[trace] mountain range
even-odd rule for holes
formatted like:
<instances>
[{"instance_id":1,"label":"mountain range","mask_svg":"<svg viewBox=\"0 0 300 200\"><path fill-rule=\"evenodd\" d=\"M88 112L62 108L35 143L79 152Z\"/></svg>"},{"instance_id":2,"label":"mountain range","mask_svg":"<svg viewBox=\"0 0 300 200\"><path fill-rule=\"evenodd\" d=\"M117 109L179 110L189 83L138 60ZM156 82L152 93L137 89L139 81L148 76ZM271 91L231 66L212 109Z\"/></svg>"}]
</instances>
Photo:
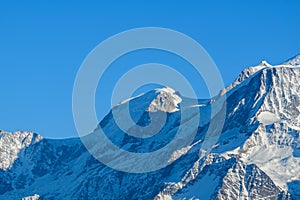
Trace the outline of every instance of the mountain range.
<instances>
[{"instance_id":1,"label":"mountain range","mask_svg":"<svg viewBox=\"0 0 300 200\"><path fill-rule=\"evenodd\" d=\"M215 98L192 101L170 87L156 89L124 101L113 107L106 117L99 123L94 132L86 136L88 141L101 128L110 140L119 147L127 151L140 153L153 152L165 146L173 140L183 121L187 122L193 119L195 113L200 112L200 119L196 129L183 129L186 134L195 131L195 135L190 144L178 143L178 148L166 155L170 157L170 164L160 169L148 172L138 173L129 173L116 170L100 162L88 151L80 138L62 139L47 139L36 133L27 131L20 131L12 132L0 131L0 199L48 200L65 199L193 199L207 200L212 199L226 200L237 199L241 200L278 199L283 200L287 199L296 200L300 198L300 54L278 65L272 65L264 61L257 65L244 69L234 82L225 88ZM161 113L166 115L165 123L156 135L143 138L139 138L128 134L119 128L113 113L121 113L129 105L132 118L139 126L146 127ZM226 97L226 104L221 104L226 111L221 133L214 145L209 150L202 148L211 123L211 118L217 119L219 113L212 114L211 109L222 97ZM110 150L102 146L105 152L97 156L116 159ZM141 131L135 127L130 128L137 134ZM90 142L91 148L98 145Z\"/></svg>"}]
</instances>

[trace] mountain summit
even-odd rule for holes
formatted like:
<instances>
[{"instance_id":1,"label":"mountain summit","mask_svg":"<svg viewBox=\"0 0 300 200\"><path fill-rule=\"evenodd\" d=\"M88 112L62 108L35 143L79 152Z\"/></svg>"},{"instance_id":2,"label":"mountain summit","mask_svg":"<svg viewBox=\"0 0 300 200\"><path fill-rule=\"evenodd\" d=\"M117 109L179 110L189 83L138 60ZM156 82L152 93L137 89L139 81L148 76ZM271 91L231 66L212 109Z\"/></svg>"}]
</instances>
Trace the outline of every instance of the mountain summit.
<instances>
[{"instance_id":1,"label":"mountain summit","mask_svg":"<svg viewBox=\"0 0 300 200\"><path fill-rule=\"evenodd\" d=\"M299 66L300 66L300 54L290 59L283 63L283 65Z\"/></svg>"},{"instance_id":2,"label":"mountain summit","mask_svg":"<svg viewBox=\"0 0 300 200\"><path fill-rule=\"evenodd\" d=\"M279 65L273 66L264 61L258 65L244 69L234 82L222 91L213 101L207 100L197 100L197 104L191 104L189 99L184 97L169 87L154 90L122 102L114 107L111 111L99 124L98 128L102 128L110 140L117 146L127 151L139 153L154 152L168 144L175 137L182 121L185 123L191 121L195 112L200 111L200 118L199 125L196 130L185 127L184 132L196 131L196 135L191 144L179 148L170 153L170 165L159 170L147 173L127 173L115 170L101 163L87 151L79 138L58 140L46 139L37 134L29 132L8 133L4 131L0 131L0 194L3 199L132 199L216 199L224 200L231 199L300 199L300 80L299 55ZM152 122L151 114L166 113L165 125L153 137L139 138L127 134L118 127L114 114L122 113L128 105L130 109L132 118L140 127L147 127ZM202 148L210 122L210 118L217 118L218 114L211 116L211 108L224 94L227 98L225 123L220 136L210 152L202 153L207 150ZM113 156L109 148L100 156L109 158ZM135 127L129 127L129 130L142 131ZM122 115L117 115L122 119Z\"/></svg>"}]
</instances>

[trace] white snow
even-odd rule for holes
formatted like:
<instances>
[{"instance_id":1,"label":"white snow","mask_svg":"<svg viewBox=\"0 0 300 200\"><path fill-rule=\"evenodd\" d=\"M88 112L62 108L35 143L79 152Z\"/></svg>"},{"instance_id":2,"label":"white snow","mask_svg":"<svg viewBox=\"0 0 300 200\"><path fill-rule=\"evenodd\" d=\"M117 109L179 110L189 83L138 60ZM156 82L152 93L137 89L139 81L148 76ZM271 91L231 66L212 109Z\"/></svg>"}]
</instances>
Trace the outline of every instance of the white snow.
<instances>
[{"instance_id":1,"label":"white snow","mask_svg":"<svg viewBox=\"0 0 300 200\"><path fill-rule=\"evenodd\" d=\"M192 198L208 199L213 193L217 192L218 184L227 181L216 176L215 171L202 175L204 166L209 166L219 161L212 159L214 154L228 159L235 158L245 165L254 164L261 170L267 174L278 187L287 191L287 183L296 180L300 180L300 116L298 112L300 108L299 100L300 94L300 68L295 67L299 62L300 56L283 65L273 66L264 61L257 66L245 69L236 81L222 92L229 96L233 94L243 86L247 86L253 77L260 76L257 82L259 88L254 98L250 113L245 113L244 109L250 101L246 97L233 96L235 101L231 108L229 117L239 114L249 117L247 124L234 124L222 133L217 144L213 148L211 154L207 155L206 160L184 160L183 164L178 165L174 162L180 158L184 159L190 157L185 155L197 152L202 152L201 146L203 141L195 142L168 154L169 162L173 162L177 168L172 169L163 181L166 193L161 192L158 196L165 199ZM41 195L41 198L51 190L61 192L58 197L62 199L65 191L76 191L86 178L95 175L99 175L99 168L89 168L90 156L87 152L78 156L67 164L72 173L66 176L59 168L57 174L47 174L34 180L32 185L25 185L25 189L13 190L6 193L10 198L16 194L23 194L27 191L31 191L24 200L38 199L38 195L28 196L34 194L36 188L40 188L37 193ZM152 92L128 99L118 105L113 109L120 110L124 108L120 105L132 102L136 103L135 114L142 113L146 110L150 112L177 112L187 100L169 86ZM11 167L16 159L21 158L20 151L30 145L41 140L40 135L33 141L33 135L27 132L6 133L0 130L0 169L5 170ZM187 124L196 118L190 118L200 106L202 115L209 106L206 101L202 104L188 104L187 108L191 110L180 117L186 121L180 132L189 132L194 130ZM241 190L234 191L228 188L225 192L231 195L232 199L247 199L248 195L246 186L241 184ZM247 172L241 168L228 170L228 176L229 183L238 183L241 175ZM76 145L77 141L73 140L58 141L48 140L52 145L50 150L54 149L54 153L62 144L68 148ZM110 185L118 191L118 184L113 184L120 179L116 179L112 175L111 182L101 182L106 189ZM23 163L16 167L30 173L31 167ZM169 125L169 131L162 135L166 136L176 130L172 127L174 120ZM122 187L126 187L126 181L135 181L125 177L122 181ZM91 181L89 195L97 189ZM109 148L102 156L110 157L112 152ZM182 167L188 162L192 167L184 171ZM108 168L101 168L101 174L109 173ZM121 162L118 164L131 167L132 163ZM97 194L100 194L111 191L97 190ZM115 131L111 127L107 126L109 131ZM127 189L131 189L132 185L130 183ZM257 128L257 120L261 123ZM145 180L150 180L145 174ZM34 157L34 153L28 159ZM19 174L18 169L14 173ZM257 173L258 179L261 174ZM128 143L124 146L133 144ZM89 174L82 171L86 170ZM262 70L260 74L256 73Z\"/></svg>"},{"instance_id":2,"label":"white snow","mask_svg":"<svg viewBox=\"0 0 300 200\"><path fill-rule=\"evenodd\" d=\"M229 95L228 96L238 89L239 87L236 86L241 86L247 84L249 80L249 79L253 77L253 75L262 70L273 67L273 66L266 62L267 61L262 61L259 65L255 66L251 66L243 70L240 75L236 78L234 82L222 90L220 93L221 96L225 94Z\"/></svg>"},{"instance_id":3,"label":"white snow","mask_svg":"<svg viewBox=\"0 0 300 200\"><path fill-rule=\"evenodd\" d=\"M28 147L31 143L32 144L36 143L42 140L42 136L36 134L36 138L34 136L35 134L32 132L20 132L22 131L11 132L13 133L1 131L0 144L0 169L6 170L10 168L18 157L18 153L22 150L21 149Z\"/></svg>"},{"instance_id":4,"label":"white snow","mask_svg":"<svg viewBox=\"0 0 300 200\"><path fill-rule=\"evenodd\" d=\"M120 103L115 105L115 107L120 105L123 104L130 102L132 100L144 95L144 93L142 93L138 95L124 100L120 102Z\"/></svg>"},{"instance_id":5,"label":"white snow","mask_svg":"<svg viewBox=\"0 0 300 200\"><path fill-rule=\"evenodd\" d=\"M22 200L37 200L41 197L37 194L35 194L35 195L22 198Z\"/></svg>"},{"instance_id":6,"label":"white snow","mask_svg":"<svg viewBox=\"0 0 300 200\"><path fill-rule=\"evenodd\" d=\"M194 143L193 144L179 150L174 151L171 156L171 158L167 161L170 163L174 162L175 161L181 157L182 156L186 154L190 149L196 145L201 142L201 141L201 140Z\"/></svg>"},{"instance_id":7,"label":"white snow","mask_svg":"<svg viewBox=\"0 0 300 200\"><path fill-rule=\"evenodd\" d=\"M257 117L258 121L263 124L265 125L269 125L280 121L280 117L279 117L275 114L271 112L267 111L263 111L259 113Z\"/></svg>"},{"instance_id":8,"label":"white snow","mask_svg":"<svg viewBox=\"0 0 300 200\"><path fill-rule=\"evenodd\" d=\"M157 97L153 100L147 109L147 111L152 112L154 112L161 111L170 113L175 112L179 110L178 105L182 102L182 98L177 94L176 95L176 91L169 87L164 87L166 88L158 89L155 91L158 93Z\"/></svg>"},{"instance_id":9,"label":"white snow","mask_svg":"<svg viewBox=\"0 0 300 200\"><path fill-rule=\"evenodd\" d=\"M300 64L300 55L298 55L285 62L282 64L286 65L299 66Z\"/></svg>"}]
</instances>

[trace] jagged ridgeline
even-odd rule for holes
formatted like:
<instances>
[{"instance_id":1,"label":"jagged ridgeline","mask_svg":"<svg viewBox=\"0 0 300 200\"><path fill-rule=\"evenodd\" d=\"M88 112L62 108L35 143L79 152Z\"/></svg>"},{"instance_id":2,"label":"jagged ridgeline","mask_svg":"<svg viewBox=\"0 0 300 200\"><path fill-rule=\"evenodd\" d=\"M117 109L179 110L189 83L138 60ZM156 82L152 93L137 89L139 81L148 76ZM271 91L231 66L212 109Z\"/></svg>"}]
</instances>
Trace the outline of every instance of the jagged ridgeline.
<instances>
[{"instance_id":1,"label":"jagged ridgeline","mask_svg":"<svg viewBox=\"0 0 300 200\"><path fill-rule=\"evenodd\" d=\"M99 127L106 131L107 136L118 146L129 151L138 152L151 152L164 146L171 141L179 125L182 116L180 111L184 110L186 119L193 114L194 109L200 109L201 117L197 134L192 144L174 153L170 159L175 162L165 168L153 172L136 174L126 173L114 170L97 161L86 149L79 138L58 140L46 139L36 133L28 132L0 132L0 199L132 199L223 199L300 199L300 56L297 56L279 65L273 66L264 61L257 66L250 67L244 70L233 83L223 90L212 100L198 100L198 104L191 104L189 99L184 97L169 87L155 90L122 102L114 107L115 112L129 104L132 109L131 115L134 121L143 127L149 124L149 112L163 112L167 113L166 123L159 133L152 137L144 139L138 139L127 135L118 128L114 120L111 112L99 123ZM203 157L199 156L203 150L201 146L209 123L211 105L224 94L227 98L226 120L220 137L210 153ZM109 150L104 156L110 156Z\"/></svg>"}]
</instances>

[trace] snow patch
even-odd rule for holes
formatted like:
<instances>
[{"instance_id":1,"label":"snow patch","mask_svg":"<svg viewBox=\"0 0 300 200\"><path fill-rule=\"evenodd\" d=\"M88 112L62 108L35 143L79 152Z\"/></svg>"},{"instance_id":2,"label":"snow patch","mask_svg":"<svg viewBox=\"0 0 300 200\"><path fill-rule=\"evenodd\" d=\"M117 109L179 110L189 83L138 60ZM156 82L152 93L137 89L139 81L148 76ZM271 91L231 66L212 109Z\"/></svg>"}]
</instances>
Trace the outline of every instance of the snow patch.
<instances>
[{"instance_id":1,"label":"snow patch","mask_svg":"<svg viewBox=\"0 0 300 200\"><path fill-rule=\"evenodd\" d=\"M135 99L139 97L144 95L144 93L142 93L138 95L124 100L120 102L120 103L115 105L114 107L116 107L123 104L130 102L130 101Z\"/></svg>"},{"instance_id":2,"label":"snow patch","mask_svg":"<svg viewBox=\"0 0 300 200\"><path fill-rule=\"evenodd\" d=\"M265 125L269 125L280 121L280 117L273 113L268 111L263 111L259 113L257 117L258 121L261 123Z\"/></svg>"},{"instance_id":3,"label":"snow patch","mask_svg":"<svg viewBox=\"0 0 300 200\"><path fill-rule=\"evenodd\" d=\"M40 196L37 194L35 194L35 195L22 198L22 200L39 200Z\"/></svg>"}]
</instances>

